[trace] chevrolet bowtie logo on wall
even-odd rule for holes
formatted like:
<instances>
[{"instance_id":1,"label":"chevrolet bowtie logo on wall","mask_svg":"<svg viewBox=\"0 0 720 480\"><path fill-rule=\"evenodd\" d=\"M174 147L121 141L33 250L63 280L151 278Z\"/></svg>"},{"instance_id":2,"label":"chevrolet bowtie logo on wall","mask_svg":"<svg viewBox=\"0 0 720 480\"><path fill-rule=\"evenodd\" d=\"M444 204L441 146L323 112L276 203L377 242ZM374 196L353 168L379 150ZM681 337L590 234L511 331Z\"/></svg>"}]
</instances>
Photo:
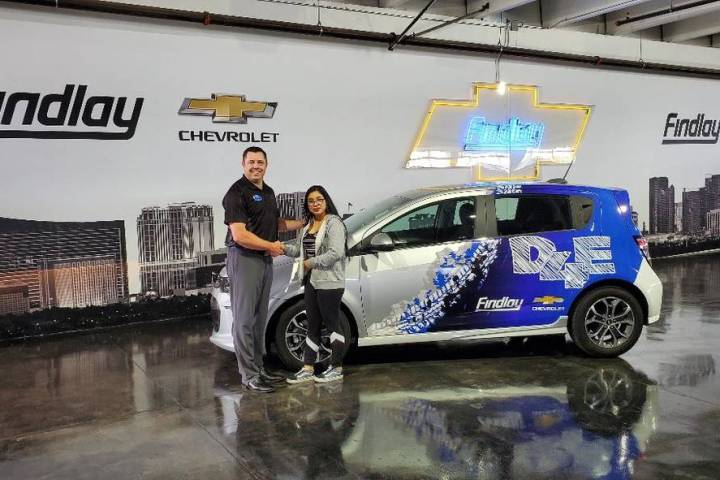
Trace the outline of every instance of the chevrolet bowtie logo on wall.
<instances>
[{"instance_id":1,"label":"chevrolet bowtie logo on wall","mask_svg":"<svg viewBox=\"0 0 720 480\"><path fill-rule=\"evenodd\" d=\"M245 95L216 94L212 94L210 99L186 98L185 99L178 113L182 114L212 116L213 123L229 123L246 124L248 118L272 118L277 107L277 102L247 101Z\"/></svg>"}]
</instances>

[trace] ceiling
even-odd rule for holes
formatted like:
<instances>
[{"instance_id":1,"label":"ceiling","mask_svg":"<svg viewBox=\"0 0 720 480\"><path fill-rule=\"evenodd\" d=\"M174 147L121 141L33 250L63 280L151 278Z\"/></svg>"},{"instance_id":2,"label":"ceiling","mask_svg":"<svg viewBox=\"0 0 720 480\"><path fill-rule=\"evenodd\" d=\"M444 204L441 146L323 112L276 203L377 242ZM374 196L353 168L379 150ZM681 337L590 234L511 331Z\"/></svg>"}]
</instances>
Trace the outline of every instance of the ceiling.
<instances>
[{"instance_id":1,"label":"ceiling","mask_svg":"<svg viewBox=\"0 0 720 480\"><path fill-rule=\"evenodd\" d=\"M481 11L469 17L494 23L516 22L521 25L548 28L570 29L605 35L615 35L637 37L645 39L720 48L720 0L435 0L426 13L456 17L464 16L470 13ZM338 3L385 8L418 13L429 4L429 0L342 0Z\"/></svg>"}]
</instances>

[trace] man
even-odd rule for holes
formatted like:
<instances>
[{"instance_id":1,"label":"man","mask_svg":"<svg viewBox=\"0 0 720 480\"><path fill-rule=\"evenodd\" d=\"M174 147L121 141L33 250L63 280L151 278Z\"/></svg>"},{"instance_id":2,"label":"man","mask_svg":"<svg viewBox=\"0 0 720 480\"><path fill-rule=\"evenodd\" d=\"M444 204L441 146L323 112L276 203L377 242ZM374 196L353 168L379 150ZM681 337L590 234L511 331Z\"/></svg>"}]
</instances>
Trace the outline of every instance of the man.
<instances>
[{"instance_id":1,"label":"man","mask_svg":"<svg viewBox=\"0 0 720 480\"><path fill-rule=\"evenodd\" d=\"M249 147L243 152L242 163L244 175L230 187L223 200L225 223L229 227L225 243L228 247L227 268L230 283L234 346L243 385L250 390L265 393L273 392L272 383L284 381L284 377L267 372L263 365L263 356L265 348L264 333L267 317L270 289L272 281L272 258L285 252L283 246L278 240L278 231L295 230L302 227L302 221L280 219L273 189L263 182L268 163L265 151L258 147Z\"/></svg>"}]
</instances>

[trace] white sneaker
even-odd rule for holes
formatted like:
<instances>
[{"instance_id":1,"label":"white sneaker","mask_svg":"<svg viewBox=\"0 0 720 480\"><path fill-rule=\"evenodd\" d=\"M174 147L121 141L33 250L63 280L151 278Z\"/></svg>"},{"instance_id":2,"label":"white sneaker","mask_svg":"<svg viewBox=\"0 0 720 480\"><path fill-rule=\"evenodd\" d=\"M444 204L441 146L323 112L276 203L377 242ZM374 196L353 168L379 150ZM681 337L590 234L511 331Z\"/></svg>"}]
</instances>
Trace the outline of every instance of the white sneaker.
<instances>
[{"instance_id":1,"label":"white sneaker","mask_svg":"<svg viewBox=\"0 0 720 480\"><path fill-rule=\"evenodd\" d=\"M342 367L337 367L329 366L325 371L318 375L314 378L316 382L322 383L326 383L341 380L343 379Z\"/></svg>"},{"instance_id":2,"label":"white sneaker","mask_svg":"<svg viewBox=\"0 0 720 480\"><path fill-rule=\"evenodd\" d=\"M311 381L315 378L314 372L303 368L301 370L287 378L286 381L290 384L296 384L303 383Z\"/></svg>"}]
</instances>

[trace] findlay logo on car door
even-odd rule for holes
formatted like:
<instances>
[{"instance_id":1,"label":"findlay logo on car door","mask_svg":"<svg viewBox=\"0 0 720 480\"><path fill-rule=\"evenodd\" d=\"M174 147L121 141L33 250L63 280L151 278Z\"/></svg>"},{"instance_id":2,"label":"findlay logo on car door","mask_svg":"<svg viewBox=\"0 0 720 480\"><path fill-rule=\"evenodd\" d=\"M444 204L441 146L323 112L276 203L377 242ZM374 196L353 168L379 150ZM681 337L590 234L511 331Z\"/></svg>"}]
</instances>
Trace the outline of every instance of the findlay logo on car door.
<instances>
[{"instance_id":1,"label":"findlay logo on car door","mask_svg":"<svg viewBox=\"0 0 720 480\"><path fill-rule=\"evenodd\" d=\"M506 311L519 311L523 304L523 299L511 298L507 296L500 298L491 298L483 296L478 299L476 307L476 311L481 312Z\"/></svg>"}]
</instances>

